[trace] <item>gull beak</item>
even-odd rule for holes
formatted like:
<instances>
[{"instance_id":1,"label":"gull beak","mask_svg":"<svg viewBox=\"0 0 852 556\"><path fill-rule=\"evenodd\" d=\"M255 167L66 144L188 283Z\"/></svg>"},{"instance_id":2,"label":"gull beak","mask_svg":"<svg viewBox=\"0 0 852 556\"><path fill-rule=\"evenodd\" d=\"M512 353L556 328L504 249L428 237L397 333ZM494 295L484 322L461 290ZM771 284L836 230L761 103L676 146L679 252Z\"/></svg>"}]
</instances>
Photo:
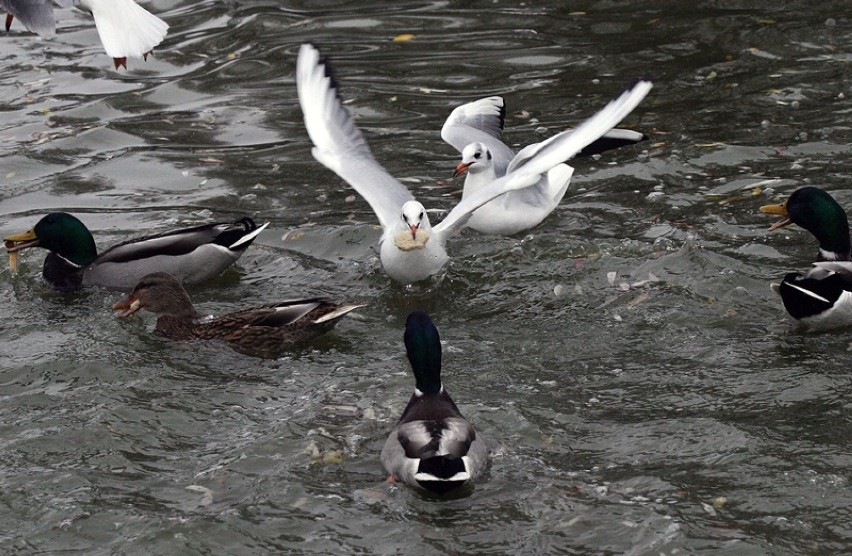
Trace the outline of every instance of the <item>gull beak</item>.
<instances>
[{"instance_id":1,"label":"gull beak","mask_svg":"<svg viewBox=\"0 0 852 556\"><path fill-rule=\"evenodd\" d=\"M138 298L133 293L125 299L122 299L116 302L112 305L112 309L118 311L116 314L117 317L128 317L135 313L142 308L142 304Z\"/></svg>"},{"instance_id":2,"label":"gull beak","mask_svg":"<svg viewBox=\"0 0 852 556\"><path fill-rule=\"evenodd\" d=\"M453 176L455 178L467 172L472 163L468 163L460 162L457 166Z\"/></svg>"},{"instance_id":3,"label":"gull beak","mask_svg":"<svg viewBox=\"0 0 852 556\"><path fill-rule=\"evenodd\" d=\"M416 234L419 228L419 224L415 224L417 225L412 225L410 226L410 230L412 235L412 239L416 241Z\"/></svg>"},{"instance_id":4,"label":"gull beak","mask_svg":"<svg viewBox=\"0 0 852 556\"><path fill-rule=\"evenodd\" d=\"M782 204L766 205L759 207L760 211L767 214L773 214L783 216L782 220L776 222L771 225L768 231L773 231L786 226L792 223L792 221L789 217L786 203Z\"/></svg>"}]
</instances>

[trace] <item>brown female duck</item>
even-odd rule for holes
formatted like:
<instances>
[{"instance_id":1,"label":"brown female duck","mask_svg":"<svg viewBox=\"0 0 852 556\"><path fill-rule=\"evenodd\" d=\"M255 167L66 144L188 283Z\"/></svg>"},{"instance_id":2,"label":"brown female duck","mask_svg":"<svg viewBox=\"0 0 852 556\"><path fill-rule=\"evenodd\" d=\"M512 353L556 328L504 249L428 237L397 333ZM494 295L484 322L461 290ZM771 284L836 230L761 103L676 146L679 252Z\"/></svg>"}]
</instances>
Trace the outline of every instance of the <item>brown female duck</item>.
<instances>
[{"instance_id":1,"label":"brown female duck","mask_svg":"<svg viewBox=\"0 0 852 556\"><path fill-rule=\"evenodd\" d=\"M176 279L167 273L157 272L145 276L134 288L128 297L115 303L112 308L119 311L118 316L127 317L143 308L158 315L156 333L173 340L203 339L224 340L241 350L264 355L271 355L317 337L331 330L343 316L362 305L338 305L322 298L309 298L255 306L214 318L207 318L196 311L185 289Z\"/></svg>"}]
</instances>

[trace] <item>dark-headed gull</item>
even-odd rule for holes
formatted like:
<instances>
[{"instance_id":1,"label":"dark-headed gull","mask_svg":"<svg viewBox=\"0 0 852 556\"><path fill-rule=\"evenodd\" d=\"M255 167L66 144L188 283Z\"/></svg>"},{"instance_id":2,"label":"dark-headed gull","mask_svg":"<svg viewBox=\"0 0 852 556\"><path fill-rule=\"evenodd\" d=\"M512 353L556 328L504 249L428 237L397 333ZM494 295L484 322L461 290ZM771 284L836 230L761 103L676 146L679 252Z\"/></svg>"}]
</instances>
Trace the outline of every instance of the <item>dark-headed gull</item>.
<instances>
[{"instance_id":1,"label":"dark-headed gull","mask_svg":"<svg viewBox=\"0 0 852 556\"><path fill-rule=\"evenodd\" d=\"M462 199L438 225L431 226L425 209L402 184L390 175L374 158L363 136L344 107L328 73L327 65L313 45L303 44L299 52L296 76L298 94L307 131L314 145L312 152L315 159L340 176L368 202L378 217L383 229L379 256L385 270L392 279L407 284L426 279L440 272L448 260L445 245L448 238L464 225L472 212L489 201L510 191L521 190L537 184L542 175L563 170L558 166L615 126L646 96L652 85L649 81L639 80L597 114L582 124L570 134L561 134L524 150L506 174Z\"/></svg>"},{"instance_id":2,"label":"dark-headed gull","mask_svg":"<svg viewBox=\"0 0 852 556\"><path fill-rule=\"evenodd\" d=\"M523 163L529 152L535 152L539 144L530 145L517 154L501 140L505 114L505 106L502 97L496 96L481 99L462 105L452 111L441 131L442 138L462 154L462 161L458 164L454 176L466 174L463 191L463 198L488 185L497 178ZM533 187L501 196L476 210L466 225L482 233L510 235L538 226L556 207L566 192L574 169L565 163L554 168ZM646 139L645 135L636 131L621 129L612 129L582 149L577 155L591 155ZM573 133L574 130L567 130L547 140L555 140L560 135Z\"/></svg>"},{"instance_id":3,"label":"dark-headed gull","mask_svg":"<svg viewBox=\"0 0 852 556\"><path fill-rule=\"evenodd\" d=\"M463 486L480 475L487 465L489 453L484 441L476 432L473 425L465 419L441 382L441 363L442 355L440 339L437 329L427 314L417 311L408 315L404 337L407 355L416 379L416 387L398 423L389 436L381 453L381 461L390 475L388 481L398 480L442 495Z\"/></svg>"},{"instance_id":4,"label":"dark-headed gull","mask_svg":"<svg viewBox=\"0 0 852 556\"><path fill-rule=\"evenodd\" d=\"M54 37L56 26L53 3L62 7L75 6L92 13L101 40L107 54L112 57L116 68L126 67L127 57L145 58L163 40L169 27L167 23L138 5L132 0L0 0L0 8L7 10L6 31L10 29L13 19L18 18L27 29L45 38Z\"/></svg>"}]
</instances>

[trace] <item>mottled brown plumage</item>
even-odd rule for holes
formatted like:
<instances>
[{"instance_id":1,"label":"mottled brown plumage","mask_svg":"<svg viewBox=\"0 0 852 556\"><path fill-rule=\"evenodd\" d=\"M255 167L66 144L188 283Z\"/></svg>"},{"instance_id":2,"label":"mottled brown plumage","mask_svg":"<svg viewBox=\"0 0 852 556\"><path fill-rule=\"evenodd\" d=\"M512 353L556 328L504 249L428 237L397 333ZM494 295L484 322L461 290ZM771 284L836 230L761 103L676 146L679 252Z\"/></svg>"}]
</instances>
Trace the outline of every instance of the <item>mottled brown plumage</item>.
<instances>
[{"instance_id":1,"label":"mottled brown plumage","mask_svg":"<svg viewBox=\"0 0 852 556\"><path fill-rule=\"evenodd\" d=\"M143 308L158 315L156 332L165 337L176 340L204 339L213 340L224 340L240 350L263 356L274 356L281 351L317 337L331 330L343 316L362 305L339 305L322 298L299 299L272 304L258 305L207 320L195 310L187 293L181 284L167 273L153 273L144 277L134 288L129 297L114 303L113 308L120 311L119 316L126 317Z\"/></svg>"}]
</instances>

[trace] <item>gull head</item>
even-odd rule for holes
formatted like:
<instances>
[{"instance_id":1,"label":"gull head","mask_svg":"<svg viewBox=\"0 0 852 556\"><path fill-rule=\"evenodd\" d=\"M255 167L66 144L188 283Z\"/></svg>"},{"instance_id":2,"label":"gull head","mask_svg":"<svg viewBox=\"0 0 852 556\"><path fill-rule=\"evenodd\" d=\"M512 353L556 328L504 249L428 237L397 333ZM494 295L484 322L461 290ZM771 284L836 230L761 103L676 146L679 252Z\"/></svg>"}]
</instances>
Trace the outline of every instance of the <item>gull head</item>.
<instances>
[{"instance_id":1,"label":"gull head","mask_svg":"<svg viewBox=\"0 0 852 556\"><path fill-rule=\"evenodd\" d=\"M491 165L492 154L484 144L479 142L475 142L467 145L462 151L462 160L457 166L453 177L457 177L468 172L472 174L488 169Z\"/></svg>"},{"instance_id":2,"label":"gull head","mask_svg":"<svg viewBox=\"0 0 852 556\"><path fill-rule=\"evenodd\" d=\"M430 237L431 233L431 228L426 211L422 204L416 201L408 201L403 205L400 218L400 226L398 232L394 238L394 242L399 249L406 251L423 248Z\"/></svg>"}]
</instances>

